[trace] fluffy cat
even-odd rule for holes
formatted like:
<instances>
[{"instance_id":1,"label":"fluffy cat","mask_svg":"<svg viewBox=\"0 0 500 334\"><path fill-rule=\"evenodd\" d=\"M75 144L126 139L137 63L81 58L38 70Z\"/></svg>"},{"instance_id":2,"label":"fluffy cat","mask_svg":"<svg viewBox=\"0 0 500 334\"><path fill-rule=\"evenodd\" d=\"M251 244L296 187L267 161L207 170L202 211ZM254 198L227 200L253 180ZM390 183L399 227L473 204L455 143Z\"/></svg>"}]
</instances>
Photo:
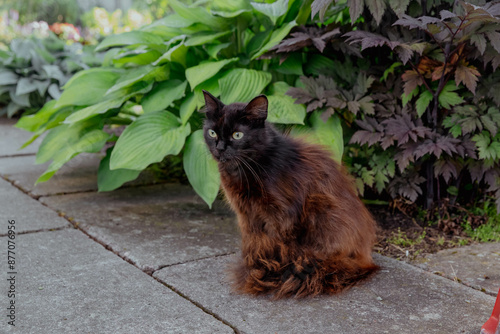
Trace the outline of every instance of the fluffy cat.
<instances>
[{"instance_id":1,"label":"fluffy cat","mask_svg":"<svg viewBox=\"0 0 500 334\"><path fill-rule=\"evenodd\" d=\"M371 253L375 240L376 224L368 211L357 196L352 181L345 172L331 157L329 152L322 148L281 134L266 120L268 111L268 99L262 94L247 104L237 103L226 105L204 90L205 108L204 136L210 152L218 163L223 189L227 199L237 216L242 239L241 256L231 269L233 288L238 292L253 294L274 294L275 298L294 296L299 297L338 293L379 269L373 262Z\"/></svg>"}]
</instances>

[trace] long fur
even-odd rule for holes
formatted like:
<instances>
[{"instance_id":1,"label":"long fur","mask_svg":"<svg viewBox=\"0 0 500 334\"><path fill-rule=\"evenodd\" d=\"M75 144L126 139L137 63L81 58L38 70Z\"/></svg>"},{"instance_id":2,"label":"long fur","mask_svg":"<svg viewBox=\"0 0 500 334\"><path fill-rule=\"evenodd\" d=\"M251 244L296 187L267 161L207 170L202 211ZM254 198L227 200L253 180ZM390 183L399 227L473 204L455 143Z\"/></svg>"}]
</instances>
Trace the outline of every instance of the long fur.
<instances>
[{"instance_id":1,"label":"long fur","mask_svg":"<svg viewBox=\"0 0 500 334\"><path fill-rule=\"evenodd\" d=\"M339 293L377 270L378 266L373 263L371 252L375 239L375 223L369 212L358 198L352 181L345 171L331 157L329 152L319 146L308 144L300 140L284 136L267 122L245 118L245 113L249 113L249 107L241 104L225 106L217 100L219 111L208 115L205 124L205 137L210 150L218 162L223 188L227 199L237 216L242 239L241 256L231 269L231 280L235 291L254 295L271 294L276 298L295 296L300 297ZM227 135L243 129L247 140L235 144ZM207 137L208 129L216 129L220 137L218 141ZM215 148L220 141L225 145L236 146L222 151Z\"/></svg>"}]
</instances>

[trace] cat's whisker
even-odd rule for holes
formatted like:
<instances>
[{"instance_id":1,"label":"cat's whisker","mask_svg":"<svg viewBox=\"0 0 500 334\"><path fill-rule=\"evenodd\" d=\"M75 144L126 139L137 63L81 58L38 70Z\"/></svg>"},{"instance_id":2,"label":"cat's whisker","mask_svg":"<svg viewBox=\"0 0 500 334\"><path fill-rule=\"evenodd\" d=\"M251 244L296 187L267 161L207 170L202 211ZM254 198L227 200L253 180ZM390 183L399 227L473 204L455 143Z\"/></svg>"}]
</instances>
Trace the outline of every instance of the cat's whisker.
<instances>
[{"instance_id":1,"label":"cat's whisker","mask_svg":"<svg viewBox=\"0 0 500 334\"><path fill-rule=\"evenodd\" d=\"M266 193L263 182L258 174L251 166L248 162L243 159L240 159L240 160L249 170L253 175L255 179L259 185L262 191L262 195L264 196L264 199L266 199Z\"/></svg>"},{"instance_id":2,"label":"cat's whisker","mask_svg":"<svg viewBox=\"0 0 500 334\"><path fill-rule=\"evenodd\" d=\"M247 176L245 172L244 171L243 167L241 167L240 163L241 159L235 156L238 168L238 172L241 180L241 184L243 181L241 175L242 174L243 174L246 180L247 184L247 195L250 196L250 184ZM240 170L240 166L241 168L241 173Z\"/></svg>"},{"instance_id":3,"label":"cat's whisker","mask_svg":"<svg viewBox=\"0 0 500 334\"><path fill-rule=\"evenodd\" d=\"M264 171L262 172L266 173L267 177L270 178L270 176L267 171L260 163L253 159L248 156L245 155L245 158L250 160L252 162L258 167L260 171Z\"/></svg>"}]
</instances>

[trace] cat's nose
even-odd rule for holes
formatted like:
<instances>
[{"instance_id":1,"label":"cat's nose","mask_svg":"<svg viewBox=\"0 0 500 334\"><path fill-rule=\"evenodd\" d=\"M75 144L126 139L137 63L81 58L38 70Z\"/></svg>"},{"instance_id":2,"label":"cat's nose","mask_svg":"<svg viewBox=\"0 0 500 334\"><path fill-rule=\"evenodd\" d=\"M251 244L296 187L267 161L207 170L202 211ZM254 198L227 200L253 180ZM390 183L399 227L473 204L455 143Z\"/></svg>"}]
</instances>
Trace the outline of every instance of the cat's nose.
<instances>
[{"instance_id":1,"label":"cat's nose","mask_svg":"<svg viewBox=\"0 0 500 334\"><path fill-rule=\"evenodd\" d=\"M225 143L221 141L218 142L216 147L218 151L222 152L225 151L226 147Z\"/></svg>"}]
</instances>

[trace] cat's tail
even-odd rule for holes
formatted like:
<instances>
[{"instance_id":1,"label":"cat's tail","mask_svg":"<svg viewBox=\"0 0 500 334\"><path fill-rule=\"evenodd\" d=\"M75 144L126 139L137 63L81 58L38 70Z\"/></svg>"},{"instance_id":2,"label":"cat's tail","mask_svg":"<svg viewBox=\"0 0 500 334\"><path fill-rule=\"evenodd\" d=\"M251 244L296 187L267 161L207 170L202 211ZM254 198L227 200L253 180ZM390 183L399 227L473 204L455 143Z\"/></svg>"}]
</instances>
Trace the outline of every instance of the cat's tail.
<instances>
[{"instance_id":1,"label":"cat's tail","mask_svg":"<svg viewBox=\"0 0 500 334\"><path fill-rule=\"evenodd\" d=\"M320 260L305 261L302 263L293 263L287 271L282 276L282 284L274 293L275 298L280 298L293 296L298 298L325 294L331 295L342 292L350 288L358 282L368 277L380 268L371 259L367 260L361 260L350 257L333 257L328 259Z\"/></svg>"},{"instance_id":2,"label":"cat's tail","mask_svg":"<svg viewBox=\"0 0 500 334\"><path fill-rule=\"evenodd\" d=\"M232 275L233 288L239 292L258 295L272 293L276 299L288 297L295 297L300 298L314 296L321 294L337 294L348 289L360 281L368 277L380 268L370 258L360 259L345 256L341 257L332 257L325 259L313 259L301 258L288 264L272 268L248 268L241 262L232 267Z\"/></svg>"}]
</instances>

